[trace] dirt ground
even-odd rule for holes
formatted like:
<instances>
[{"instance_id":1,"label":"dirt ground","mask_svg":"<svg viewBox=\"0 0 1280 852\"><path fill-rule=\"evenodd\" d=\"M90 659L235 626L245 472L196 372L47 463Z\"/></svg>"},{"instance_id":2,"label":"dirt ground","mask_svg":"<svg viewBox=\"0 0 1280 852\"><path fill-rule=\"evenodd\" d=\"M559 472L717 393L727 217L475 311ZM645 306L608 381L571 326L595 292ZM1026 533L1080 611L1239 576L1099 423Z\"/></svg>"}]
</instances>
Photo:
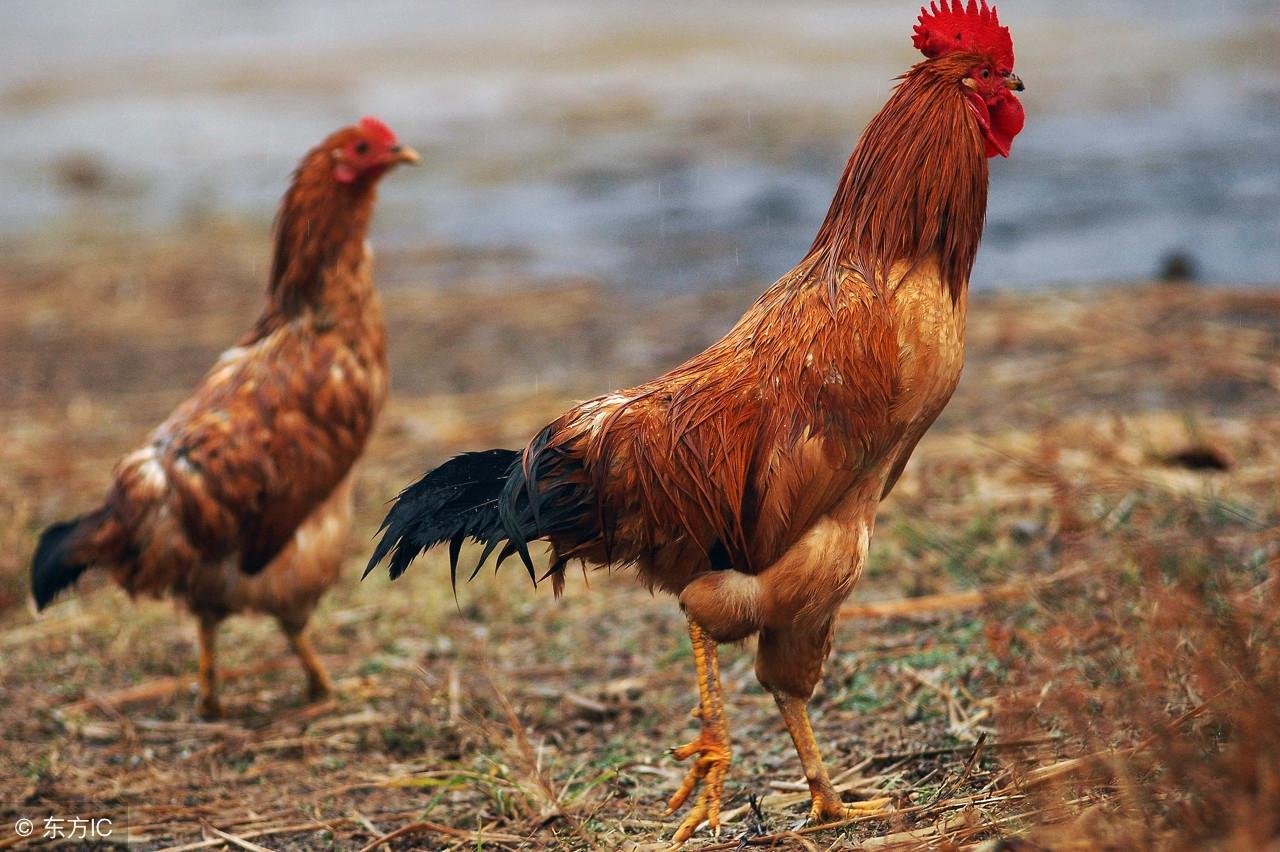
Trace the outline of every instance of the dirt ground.
<instances>
[{"instance_id":1,"label":"dirt ground","mask_svg":"<svg viewBox=\"0 0 1280 852\"><path fill-rule=\"evenodd\" d=\"M661 848L677 822L661 812L685 770L664 752L695 731L693 663L678 606L641 590L625 572L573 575L561 602L512 566L450 592L443 554L431 554L393 585L382 574L357 582L385 502L424 469L463 449L518 445L571 401L646 377L703 347L721 333L767 282L711 295L633 301L587 281L434 289L414 278L411 256L379 257L391 344L393 396L362 466L348 568L311 623L339 695L320 706L304 704L301 675L271 622L232 618L221 633L227 719L205 723L194 714L195 624L168 603L134 602L93 575L39 618L27 600L27 562L41 527L94 505L118 456L134 446L251 321L259 305L266 239L225 226L196 237L83 239L22 245L0 259L0 687L0 848L22 843L12 825L29 817L39 839L46 816L107 816L135 848L359 849L403 828L384 848ZM886 812L836 827L801 827L808 802L796 757L773 705L753 679L751 643L721 651L735 753L720 841L698 834L688 848L964 848L1014 836L1053 848L1205 848L1274 835L1280 764L1264 724L1239 710L1277 704L1273 620L1280 512L1280 291L1124 284L1075 291L974 297L970 307L969 360L958 394L881 510L869 567L848 606L811 713L829 765L848 798L888 798ZM1218 774L1216 792L1190 766L1252 766ZM1250 805L1215 822L1207 815L1223 797Z\"/></svg>"}]
</instances>

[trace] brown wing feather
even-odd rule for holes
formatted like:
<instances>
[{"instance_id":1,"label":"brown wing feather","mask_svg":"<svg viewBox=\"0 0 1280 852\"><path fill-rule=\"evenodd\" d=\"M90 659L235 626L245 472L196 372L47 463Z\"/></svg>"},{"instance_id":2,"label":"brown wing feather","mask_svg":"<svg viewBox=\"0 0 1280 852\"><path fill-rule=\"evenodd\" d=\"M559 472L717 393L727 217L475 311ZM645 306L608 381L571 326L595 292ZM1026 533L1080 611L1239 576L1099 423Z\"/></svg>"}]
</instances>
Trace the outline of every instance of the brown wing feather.
<instances>
[{"instance_id":1,"label":"brown wing feather","mask_svg":"<svg viewBox=\"0 0 1280 852\"><path fill-rule=\"evenodd\" d=\"M156 432L152 442L159 450L160 462L173 486L175 508L200 549L213 559L239 549L242 569L253 574L271 561L310 512L340 483L360 454L378 406L374 376L336 336L300 334L286 326L213 372L195 394Z\"/></svg>"},{"instance_id":2,"label":"brown wing feather","mask_svg":"<svg viewBox=\"0 0 1280 852\"><path fill-rule=\"evenodd\" d=\"M803 266L769 290L726 337L701 354L651 383L584 403L561 419L554 443L583 461L599 500L601 523L586 536L552 538L558 552L612 562L639 561L653 583L680 586L690 571L704 570L715 552L722 552L731 567L751 573L765 568L847 489L876 451L876 435L883 434L897 377L897 345L884 304L868 286L845 288L833 311L818 280ZM700 556L697 565L675 565L661 555L665 549L685 560L690 549Z\"/></svg>"},{"instance_id":3,"label":"brown wing feather","mask_svg":"<svg viewBox=\"0 0 1280 852\"><path fill-rule=\"evenodd\" d=\"M112 562L117 579L131 591L157 594L188 587L186 573L238 553L241 568L250 574L266 566L289 541L298 527L345 477L360 454L385 396L386 379L379 322L370 322L368 338L355 345L343 335L305 318L281 326L257 341L228 351L192 394L152 434L146 446L121 460L107 501L118 541L103 551L104 561Z\"/></svg>"}]
</instances>

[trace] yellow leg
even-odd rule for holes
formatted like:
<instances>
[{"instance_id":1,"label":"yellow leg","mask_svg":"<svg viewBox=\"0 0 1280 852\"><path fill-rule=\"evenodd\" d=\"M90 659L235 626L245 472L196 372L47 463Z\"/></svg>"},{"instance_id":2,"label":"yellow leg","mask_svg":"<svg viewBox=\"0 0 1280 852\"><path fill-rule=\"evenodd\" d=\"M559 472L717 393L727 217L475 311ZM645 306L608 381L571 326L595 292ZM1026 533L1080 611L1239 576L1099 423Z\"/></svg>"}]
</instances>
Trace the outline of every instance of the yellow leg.
<instances>
[{"instance_id":1,"label":"yellow leg","mask_svg":"<svg viewBox=\"0 0 1280 852\"><path fill-rule=\"evenodd\" d=\"M807 712L807 702L802 699L774 691L774 697L801 761L812 799L809 821L815 823L844 820L856 816L875 814L883 811L890 800L886 798L848 804L843 803L833 786L820 754Z\"/></svg>"},{"instance_id":2,"label":"yellow leg","mask_svg":"<svg viewBox=\"0 0 1280 852\"><path fill-rule=\"evenodd\" d=\"M207 616L199 616L199 627L198 712L202 717L210 719L221 718L222 709L219 701L216 666L216 642L219 619Z\"/></svg>"},{"instance_id":3,"label":"yellow leg","mask_svg":"<svg viewBox=\"0 0 1280 852\"><path fill-rule=\"evenodd\" d=\"M290 631L285 629L292 648L299 659L307 678L308 686L308 700L318 701L328 697L335 690L322 662L316 653L305 630Z\"/></svg>"},{"instance_id":4,"label":"yellow leg","mask_svg":"<svg viewBox=\"0 0 1280 852\"><path fill-rule=\"evenodd\" d=\"M678 845L689 839L703 821L718 835L724 780L732 757L720 681L716 643L696 624L690 620L689 630L698 680L700 702L697 714L702 724L701 734L696 740L672 750L673 756L680 761L698 755L677 792L669 800L665 814L671 815L682 806L701 781L703 788L696 802L673 836L673 843Z\"/></svg>"}]
</instances>

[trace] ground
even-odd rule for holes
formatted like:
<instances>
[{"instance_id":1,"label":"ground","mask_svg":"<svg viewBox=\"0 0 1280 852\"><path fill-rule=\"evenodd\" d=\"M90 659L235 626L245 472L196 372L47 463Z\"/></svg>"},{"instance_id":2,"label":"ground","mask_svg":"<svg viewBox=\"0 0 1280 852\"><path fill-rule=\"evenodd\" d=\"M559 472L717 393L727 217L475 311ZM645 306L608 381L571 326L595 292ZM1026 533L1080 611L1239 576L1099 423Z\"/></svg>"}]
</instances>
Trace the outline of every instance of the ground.
<instances>
[{"instance_id":1,"label":"ground","mask_svg":"<svg viewBox=\"0 0 1280 852\"><path fill-rule=\"evenodd\" d=\"M511 564L450 592L443 554L431 554L392 586L381 573L358 580L386 501L423 470L462 449L517 445L571 401L647 377L707 345L767 283L747 281L735 292L649 299L613 293L592 282L436 291L415 277L412 256L380 257L393 367L393 396L360 470L357 518L344 577L313 618L315 641L338 685L334 700L306 706L301 676L272 623L233 618L223 629L226 720L202 722L194 711L195 629L190 619L165 602L134 602L96 576L37 618L27 599L26 567L40 527L93 506L117 457L136 444L252 319L259 305L265 241L229 226L161 239L84 238L17 245L0 260L0 397L0 730L0 848L14 843L13 822L50 816L110 816L137 848L359 848L401 828L389 848L659 848L676 824L660 812L685 770L664 754L695 731L693 663L678 607L639 588L626 571L572 576L561 602ZM1273 705L1275 636L1269 631L1280 514L1280 296L1276 291L1119 284L1064 292L975 296L970 308L969 361L958 394L881 510L869 566L843 618L812 714L829 765L849 798L889 797L891 812L834 828L798 828L807 805L795 755L770 699L753 680L751 643L721 652L734 750L722 840L696 835L691 849L734 849L747 842L794 848L958 848L1016 834L1057 847L1191 842L1209 797L1187 766L1251 758L1254 781L1225 793L1265 811L1277 776L1267 730L1236 713L1243 696ZM1205 829L1232 836L1255 815Z\"/></svg>"}]
</instances>

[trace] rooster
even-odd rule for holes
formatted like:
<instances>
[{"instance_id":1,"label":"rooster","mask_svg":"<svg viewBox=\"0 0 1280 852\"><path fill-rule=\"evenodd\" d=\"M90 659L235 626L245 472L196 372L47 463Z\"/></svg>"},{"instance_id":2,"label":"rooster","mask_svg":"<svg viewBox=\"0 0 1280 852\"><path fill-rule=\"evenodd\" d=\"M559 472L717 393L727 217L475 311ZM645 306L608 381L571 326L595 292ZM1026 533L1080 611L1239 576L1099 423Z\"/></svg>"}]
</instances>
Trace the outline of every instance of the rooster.
<instances>
[{"instance_id":1,"label":"rooster","mask_svg":"<svg viewBox=\"0 0 1280 852\"><path fill-rule=\"evenodd\" d=\"M32 561L32 590L40 610L91 567L102 568L131 595L171 596L185 603L199 622L199 711L210 718L220 715L215 659L216 629L233 612L261 612L275 616L302 664L313 701L332 692L330 680L304 631L317 600L338 577L352 512L352 472L386 396L388 376L383 322L366 237L379 181L394 165L419 161L383 122L370 117L335 132L302 159L278 214L267 306L251 331L221 357L192 394L149 436L146 444L117 463L109 491L100 507L75 519L48 527L41 535Z\"/></svg>"},{"instance_id":2,"label":"rooster","mask_svg":"<svg viewBox=\"0 0 1280 852\"><path fill-rule=\"evenodd\" d=\"M727 335L703 352L651 382L580 403L542 430L521 451L493 450L458 455L404 490L390 511L366 573L385 558L393 580L424 550L447 541L455 584L460 547L468 538L484 545L481 564L499 547L498 562L517 553L535 582L549 576L557 596L563 588L566 561L633 567L641 583L677 596L687 618L698 678L700 737L673 751L678 759L696 758L666 811L672 815L701 784L701 792L673 837L680 844L704 822L717 830L731 746L718 672L717 645L757 635L756 678L773 695L797 751L811 793L810 821L841 820L860 808L841 802L821 758L805 708L830 650L836 613L863 571L878 504L892 490L916 444L947 403L962 373L967 285L985 220L989 156L1004 155L1024 123L1010 34L986 3L941 2L921 11L913 42L926 58L904 74L888 102L870 122L849 161L827 215L805 259L764 293ZM527 545L542 538L551 544L551 568L538 578Z\"/></svg>"}]
</instances>

